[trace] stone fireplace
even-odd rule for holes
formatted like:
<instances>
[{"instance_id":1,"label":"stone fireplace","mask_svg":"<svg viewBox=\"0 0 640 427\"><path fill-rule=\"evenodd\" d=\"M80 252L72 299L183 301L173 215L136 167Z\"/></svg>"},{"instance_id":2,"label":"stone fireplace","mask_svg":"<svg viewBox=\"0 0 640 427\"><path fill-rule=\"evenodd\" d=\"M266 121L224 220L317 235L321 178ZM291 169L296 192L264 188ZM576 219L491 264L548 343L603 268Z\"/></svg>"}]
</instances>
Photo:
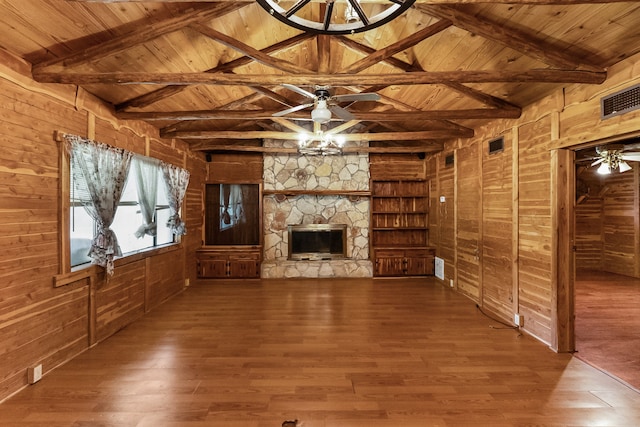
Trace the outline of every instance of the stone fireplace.
<instances>
[{"instance_id":1,"label":"stone fireplace","mask_svg":"<svg viewBox=\"0 0 640 427\"><path fill-rule=\"evenodd\" d=\"M369 258L369 233L370 197L357 195L369 191L369 163L367 154L350 154L333 156L288 154L284 155L264 154L264 197L263 202L264 248L262 270L262 278L315 277L372 277L372 264ZM344 257L302 257L310 259L289 259L289 226L310 225L314 224L344 227ZM265 141L265 146L283 145L280 141L276 143Z\"/></svg>"}]
</instances>

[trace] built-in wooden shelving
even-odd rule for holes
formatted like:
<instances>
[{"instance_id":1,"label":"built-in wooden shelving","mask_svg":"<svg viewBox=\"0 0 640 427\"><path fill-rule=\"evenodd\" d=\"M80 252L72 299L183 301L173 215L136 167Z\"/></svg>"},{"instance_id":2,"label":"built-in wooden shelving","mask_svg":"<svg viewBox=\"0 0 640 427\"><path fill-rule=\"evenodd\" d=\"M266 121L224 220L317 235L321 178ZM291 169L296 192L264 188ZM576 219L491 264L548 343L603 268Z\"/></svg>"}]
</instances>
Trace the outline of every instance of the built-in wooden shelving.
<instances>
[{"instance_id":1,"label":"built-in wooden shelving","mask_svg":"<svg viewBox=\"0 0 640 427\"><path fill-rule=\"evenodd\" d=\"M433 275L434 250L428 246L429 189L427 180L372 180L371 240L372 256L375 263L374 275L382 276Z\"/></svg>"}]
</instances>

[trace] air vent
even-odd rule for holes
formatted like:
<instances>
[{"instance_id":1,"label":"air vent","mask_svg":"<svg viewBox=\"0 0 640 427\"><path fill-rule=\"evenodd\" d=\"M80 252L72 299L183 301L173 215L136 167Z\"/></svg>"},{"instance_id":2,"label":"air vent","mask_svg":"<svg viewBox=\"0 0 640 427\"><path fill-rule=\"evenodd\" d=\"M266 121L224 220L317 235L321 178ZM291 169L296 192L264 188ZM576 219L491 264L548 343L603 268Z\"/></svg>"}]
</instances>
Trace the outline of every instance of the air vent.
<instances>
[{"instance_id":1,"label":"air vent","mask_svg":"<svg viewBox=\"0 0 640 427\"><path fill-rule=\"evenodd\" d=\"M489 154L493 154L495 153L502 152L504 149L504 137L500 137L489 141L488 146L488 150Z\"/></svg>"},{"instance_id":2,"label":"air vent","mask_svg":"<svg viewBox=\"0 0 640 427\"><path fill-rule=\"evenodd\" d=\"M453 153L448 155L445 158L445 166L452 166L454 163L454 155Z\"/></svg>"},{"instance_id":3,"label":"air vent","mask_svg":"<svg viewBox=\"0 0 640 427\"><path fill-rule=\"evenodd\" d=\"M619 115L635 110L640 109L640 84L639 84L626 89L607 96L601 99L601 114L602 119L605 119Z\"/></svg>"}]
</instances>

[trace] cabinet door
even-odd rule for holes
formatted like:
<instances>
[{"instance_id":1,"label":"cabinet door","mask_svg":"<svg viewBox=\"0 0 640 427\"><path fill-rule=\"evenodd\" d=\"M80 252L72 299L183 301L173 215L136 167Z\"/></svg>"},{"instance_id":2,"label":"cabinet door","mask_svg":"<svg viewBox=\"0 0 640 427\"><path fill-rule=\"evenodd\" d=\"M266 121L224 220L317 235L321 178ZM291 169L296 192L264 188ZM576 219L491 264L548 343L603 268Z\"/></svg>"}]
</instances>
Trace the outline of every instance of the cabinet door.
<instances>
[{"instance_id":1,"label":"cabinet door","mask_svg":"<svg viewBox=\"0 0 640 427\"><path fill-rule=\"evenodd\" d=\"M376 251L375 256L375 276L397 276L404 275L404 255L403 251L382 250L384 251Z\"/></svg>"},{"instance_id":2,"label":"cabinet door","mask_svg":"<svg viewBox=\"0 0 640 427\"><path fill-rule=\"evenodd\" d=\"M429 275L434 275L434 253L430 250L420 249L422 250L405 250L405 273L412 276Z\"/></svg>"},{"instance_id":3,"label":"cabinet door","mask_svg":"<svg viewBox=\"0 0 640 427\"><path fill-rule=\"evenodd\" d=\"M207 257L199 260L199 277L206 278L222 278L227 277L227 265L228 263L226 257L224 258Z\"/></svg>"},{"instance_id":4,"label":"cabinet door","mask_svg":"<svg viewBox=\"0 0 640 427\"><path fill-rule=\"evenodd\" d=\"M230 256L229 267L229 276L233 278L258 278L260 275L259 268L259 264L258 260L254 257Z\"/></svg>"}]
</instances>

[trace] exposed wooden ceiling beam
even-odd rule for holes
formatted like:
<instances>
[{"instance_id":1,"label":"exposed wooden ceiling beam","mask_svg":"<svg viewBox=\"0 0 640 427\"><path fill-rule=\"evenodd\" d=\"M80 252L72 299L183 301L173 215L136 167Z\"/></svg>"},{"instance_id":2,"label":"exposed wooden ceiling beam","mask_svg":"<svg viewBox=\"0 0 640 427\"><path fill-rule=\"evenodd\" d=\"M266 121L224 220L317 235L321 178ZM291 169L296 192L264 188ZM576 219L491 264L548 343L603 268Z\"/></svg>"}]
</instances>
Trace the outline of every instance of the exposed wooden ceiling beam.
<instances>
[{"instance_id":1,"label":"exposed wooden ceiling beam","mask_svg":"<svg viewBox=\"0 0 640 427\"><path fill-rule=\"evenodd\" d=\"M430 37L444 30L452 25L451 21L445 19L420 30L403 39L396 42L382 49L376 51L370 54L366 57L341 70L342 73L357 73L374 65L382 61L419 43L425 39Z\"/></svg>"},{"instance_id":2,"label":"exposed wooden ceiling beam","mask_svg":"<svg viewBox=\"0 0 640 427\"><path fill-rule=\"evenodd\" d=\"M232 75L216 73L155 73L133 72L80 73L72 72L50 72L33 70L34 80L44 83L57 83L82 85L87 84L158 84L191 85L195 84L218 85L252 85L269 86L285 84L306 85L311 84L341 86L364 85L382 85L391 82L395 85L408 85L437 84L450 82L465 83L486 83L495 82L520 83L524 82L601 84L606 78L606 72L578 70L535 69L522 71L497 70L422 72L415 72L384 74L359 74L355 75L333 74L302 74L292 75L254 74Z\"/></svg>"},{"instance_id":3,"label":"exposed wooden ceiling beam","mask_svg":"<svg viewBox=\"0 0 640 427\"><path fill-rule=\"evenodd\" d=\"M623 2L629 2L629 0L416 0L416 4L426 3L427 4L484 4L488 3L503 4L512 4L557 5L592 4L612 3ZM139 2L152 3L193 3L195 0L65 0L70 2L89 3L135 3ZM221 3L225 2L252 3L256 0L197 0L201 3ZM389 0L360 0L361 3L381 3L388 4ZM311 0L311 2L323 2L327 0Z\"/></svg>"},{"instance_id":4,"label":"exposed wooden ceiling beam","mask_svg":"<svg viewBox=\"0 0 640 427\"><path fill-rule=\"evenodd\" d=\"M424 142L419 145L412 146L364 147L344 147L342 151L345 154L367 153L390 154L413 153L431 153L443 151L443 144L439 142ZM252 146L232 144L219 144L208 142L205 143L191 144L189 148L193 151L220 151L243 152L273 153L288 154L294 154L298 153L297 148Z\"/></svg>"},{"instance_id":5,"label":"exposed wooden ceiling beam","mask_svg":"<svg viewBox=\"0 0 640 427\"><path fill-rule=\"evenodd\" d=\"M477 119L500 118L516 118L520 117L520 112L515 110L491 109L462 109L460 110L403 111L398 110L378 112L352 111L351 113L356 120L365 121L406 121L452 119ZM150 112L117 112L117 117L121 119L154 121L161 120L258 120L271 119L277 111L255 110L230 110L216 109L218 110L200 111ZM287 114L286 118L297 120L311 120L310 113L302 111ZM333 121L342 121L337 118Z\"/></svg>"},{"instance_id":6,"label":"exposed wooden ceiling beam","mask_svg":"<svg viewBox=\"0 0 640 427\"><path fill-rule=\"evenodd\" d=\"M235 50L252 59L267 66L287 72L292 73L308 73L312 70L299 66L288 61L273 57L240 41L207 26L197 23L192 23L190 27L205 36L215 40L220 43Z\"/></svg>"},{"instance_id":7,"label":"exposed wooden ceiling beam","mask_svg":"<svg viewBox=\"0 0 640 427\"><path fill-rule=\"evenodd\" d=\"M223 16L247 5L246 3L226 3L214 4L206 9L197 9L172 18L151 24L142 26L140 30L113 38L103 43L70 54L62 58L58 58L33 65L33 70L41 70L58 65L67 67L81 63L96 60L125 50L155 38L184 28L193 23L209 20Z\"/></svg>"},{"instance_id":8,"label":"exposed wooden ceiling beam","mask_svg":"<svg viewBox=\"0 0 640 427\"><path fill-rule=\"evenodd\" d=\"M565 50L561 50L547 42L540 39L533 34L529 34L523 31L505 27L504 25L476 15L472 15L454 7L422 4L416 6L417 9L431 16L451 21L455 26L496 42L555 67L573 69L583 69L591 71L604 71L601 67L577 57Z\"/></svg>"},{"instance_id":9,"label":"exposed wooden ceiling beam","mask_svg":"<svg viewBox=\"0 0 640 427\"><path fill-rule=\"evenodd\" d=\"M161 135L167 138L176 138L188 140L192 140L205 139L209 140L220 139L258 139L299 140L299 133L264 131L246 131L240 132L215 130L217 131L191 131L171 132ZM473 131L437 130L428 130L427 131L401 132L359 133L342 134L346 141L368 141L405 140L442 139L457 138L468 138L473 136Z\"/></svg>"},{"instance_id":10,"label":"exposed wooden ceiling beam","mask_svg":"<svg viewBox=\"0 0 640 427\"><path fill-rule=\"evenodd\" d=\"M183 85L175 85L161 88L121 103L116 106L117 111L123 110L127 108L141 108L152 104L174 95L187 88ZM275 53L295 46L315 36L307 33L302 33L295 36L272 45L260 50L260 52L266 54ZM211 73L219 73L230 72L239 67L253 62L253 59L247 56L243 56L205 71Z\"/></svg>"},{"instance_id":11,"label":"exposed wooden ceiling beam","mask_svg":"<svg viewBox=\"0 0 640 427\"><path fill-rule=\"evenodd\" d=\"M317 35L316 39L318 62L317 71L322 74L327 74L331 72L331 40L330 36L326 35Z\"/></svg>"},{"instance_id":12,"label":"exposed wooden ceiling beam","mask_svg":"<svg viewBox=\"0 0 640 427\"><path fill-rule=\"evenodd\" d=\"M495 108L516 110L521 112L521 108L499 98L489 95L477 90L463 85L459 83L447 82L442 84L447 87L484 104ZM382 60L390 65L407 72L421 72L425 71L422 67L416 64L410 64L394 57L389 57ZM339 36L335 38L345 46L354 50L369 54L376 51L369 47L349 38L343 36Z\"/></svg>"}]
</instances>

